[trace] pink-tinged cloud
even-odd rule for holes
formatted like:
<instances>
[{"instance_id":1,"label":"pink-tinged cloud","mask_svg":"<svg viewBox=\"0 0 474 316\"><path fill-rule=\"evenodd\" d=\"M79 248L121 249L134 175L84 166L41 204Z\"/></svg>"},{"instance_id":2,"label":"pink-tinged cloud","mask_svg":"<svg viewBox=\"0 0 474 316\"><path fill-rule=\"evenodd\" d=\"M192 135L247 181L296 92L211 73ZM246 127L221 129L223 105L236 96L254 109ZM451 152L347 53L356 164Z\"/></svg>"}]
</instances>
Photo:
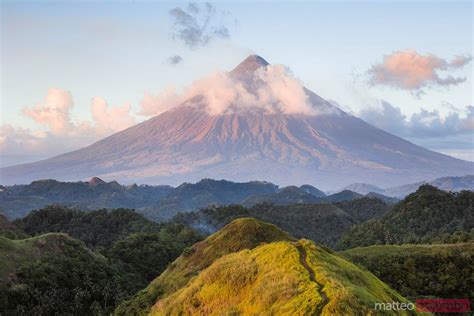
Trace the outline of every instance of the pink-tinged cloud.
<instances>
[{"instance_id":1,"label":"pink-tinged cloud","mask_svg":"<svg viewBox=\"0 0 474 316\"><path fill-rule=\"evenodd\" d=\"M130 114L131 110L131 106L127 104L120 106L113 107L109 106L105 99L101 97L94 97L92 100L92 107L91 105L92 116L95 123L95 127L98 134L107 134L122 130L127 128L135 124L136 122L135 118Z\"/></svg>"},{"instance_id":2,"label":"pink-tinged cloud","mask_svg":"<svg viewBox=\"0 0 474 316\"><path fill-rule=\"evenodd\" d=\"M54 88L49 89L44 101L32 107L23 108L22 113L39 124L42 128L34 129L28 129L7 125L0 126L0 150L4 153L10 155L29 155L46 153L53 155L83 147L111 134L127 128L135 124L137 119L131 114L131 106L127 104L120 106L110 106L102 97L93 97L91 107L92 121L84 120L80 121L72 119L71 112L73 105L73 100L70 92Z\"/></svg>"},{"instance_id":3,"label":"pink-tinged cloud","mask_svg":"<svg viewBox=\"0 0 474 316\"><path fill-rule=\"evenodd\" d=\"M369 81L372 85L385 85L401 89L422 92L422 88L433 86L450 86L459 84L465 81L466 77L456 77L449 74L447 72L462 68L472 60L472 56L456 56L451 62L431 54L424 55L420 54L414 50L408 50L406 51L400 51L384 56L383 62L372 66L368 71ZM444 75L439 74L444 71Z\"/></svg>"},{"instance_id":4,"label":"pink-tinged cloud","mask_svg":"<svg viewBox=\"0 0 474 316\"><path fill-rule=\"evenodd\" d=\"M164 90L156 95L146 93L143 99L140 103L140 108L139 115L149 116L158 115L166 111L175 106L182 101L182 97L179 95L174 87L169 87Z\"/></svg>"},{"instance_id":5,"label":"pink-tinged cloud","mask_svg":"<svg viewBox=\"0 0 474 316\"><path fill-rule=\"evenodd\" d=\"M52 133L57 135L65 133L71 129L72 125L69 112L73 106L72 96L71 96L70 92L61 90L60 89L50 88L43 102L31 107L26 107L21 110L23 114L41 125L45 125L50 129Z\"/></svg>"}]
</instances>

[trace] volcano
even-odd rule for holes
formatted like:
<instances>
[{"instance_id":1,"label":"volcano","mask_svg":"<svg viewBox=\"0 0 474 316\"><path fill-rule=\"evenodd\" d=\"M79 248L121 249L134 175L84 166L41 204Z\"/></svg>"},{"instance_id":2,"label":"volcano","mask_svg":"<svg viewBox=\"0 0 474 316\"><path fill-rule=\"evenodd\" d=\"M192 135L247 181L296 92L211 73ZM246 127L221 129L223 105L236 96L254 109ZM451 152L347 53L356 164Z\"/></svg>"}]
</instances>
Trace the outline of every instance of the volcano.
<instances>
[{"instance_id":1,"label":"volcano","mask_svg":"<svg viewBox=\"0 0 474 316\"><path fill-rule=\"evenodd\" d=\"M356 182L363 182L385 187L425 180L443 176L464 175L472 172L474 164L425 149L377 128L341 110L306 88L301 87L308 110L300 111L288 111L285 102L294 102L291 98L285 99L285 86L271 86L273 93L284 96L278 100L266 93L270 81L261 74L271 66L263 58L254 55L249 57L227 74L228 79L248 97L239 99L222 112L209 111L210 98L201 94L192 95L172 109L84 148L41 161L1 169L1 184L24 183L39 179L52 178L59 180L83 180L95 176L108 180L117 180L124 183L173 184L198 181L203 178L225 179L235 181L264 180L283 185L290 184L298 185L308 183L324 189L330 189ZM251 96L262 96L251 100L252 105L244 104ZM279 107L271 106L279 101Z\"/></svg>"}]
</instances>

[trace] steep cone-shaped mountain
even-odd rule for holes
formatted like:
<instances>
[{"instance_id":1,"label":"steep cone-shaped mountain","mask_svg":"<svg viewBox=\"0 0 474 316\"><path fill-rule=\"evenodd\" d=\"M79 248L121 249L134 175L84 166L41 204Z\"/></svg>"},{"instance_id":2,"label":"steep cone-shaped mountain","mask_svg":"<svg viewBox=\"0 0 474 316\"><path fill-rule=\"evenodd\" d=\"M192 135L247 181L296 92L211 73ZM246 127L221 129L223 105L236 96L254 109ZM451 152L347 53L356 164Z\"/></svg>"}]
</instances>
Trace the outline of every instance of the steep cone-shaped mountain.
<instances>
[{"instance_id":1,"label":"steep cone-shaped mountain","mask_svg":"<svg viewBox=\"0 0 474 316\"><path fill-rule=\"evenodd\" d=\"M237 80L246 81L252 80L255 73L258 69L263 68L268 66L270 64L266 60L261 57L257 55L250 55L235 68L230 72L230 75Z\"/></svg>"},{"instance_id":2,"label":"steep cone-shaped mountain","mask_svg":"<svg viewBox=\"0 0 474 316\"><path fill-rule=\"evenodd\" d=\"M368 314L373 311L375 302L409 302L374 276L339 257L307 240L295 240L274 226L249 218L234 221L204 241L197 244L179 258L145 290L129 301L121 305L116 312L120 315L131 314L145 314L151 309L151 315L194 315L205 314L209 311L216 315L229 314L281 314L302 315L319 314L323 315L346 314L355 310Z\"/></svg>"},{"instance_id":3,"label":"steep cone-shaped mountain","mask_svg":"<svg viewBox=\"0 0 474 316\"><path fill-rule=\"evenodd\" d=\"M82 149L38 162L0 169L2 184L27 183L37 179L52 178L60 180L82 180L97 176L107 181L116 180L122 183L178 184L184 182L196 182L203 178L216 178L244 182L252 180L264 180L283 185L311 184L324 189L335 189L356 182L363 182L381 186L405 184L448 175L465 175L474 168L474 163L460 160L422 148L379 129L339 109L304 87L305 102L313 110L312 114L264 110L265 106L272 106L271 99L263 97L257 100L263 104L247 107L244 100L238 107L238 111L211 112L207 110L213 101L199 94L168 111ZM255 73L262 69L269 69L268 63L259 56L250 56L230 73L230 80L234 80L232 87L241 83L249 98L259 92L268 97L269 90L285 100L281 106L289 107L295 100L284 80L277 86L271 86L272 77L266 80L255 79Z\"/></svg>"}]
</instances>

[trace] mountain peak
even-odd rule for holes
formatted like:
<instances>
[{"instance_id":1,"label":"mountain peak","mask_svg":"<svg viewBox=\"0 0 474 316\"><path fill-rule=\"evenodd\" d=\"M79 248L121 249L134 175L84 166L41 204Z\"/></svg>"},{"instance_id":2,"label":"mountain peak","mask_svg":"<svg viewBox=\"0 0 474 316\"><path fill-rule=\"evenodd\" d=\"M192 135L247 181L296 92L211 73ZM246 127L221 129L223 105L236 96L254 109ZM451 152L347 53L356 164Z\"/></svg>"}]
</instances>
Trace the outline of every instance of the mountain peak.
<instances>
[{"instance_id":1,"label":"mountain peak","mask_svg":"<svg viewBox=\"0 0 474 316\"><path fill-rule=\"evenodd\" d=\"M107 183L98 177L94 177L90 179L88 183L92 186L96 186L102 184L103 184Z\"/></svg>"},{"instance_id":2,"label":"mountain peak","mask_svg":"<svg viewBox=\"0 0 474 316\"><path fill-rule=\"evenodd\" d=\"M256 70L266 67L270 65L265 59L258 55L250 55L232 70L230 73L232 77L242 80L242 79L246 79L254 74Z\"/></svg>"}]
</instances>

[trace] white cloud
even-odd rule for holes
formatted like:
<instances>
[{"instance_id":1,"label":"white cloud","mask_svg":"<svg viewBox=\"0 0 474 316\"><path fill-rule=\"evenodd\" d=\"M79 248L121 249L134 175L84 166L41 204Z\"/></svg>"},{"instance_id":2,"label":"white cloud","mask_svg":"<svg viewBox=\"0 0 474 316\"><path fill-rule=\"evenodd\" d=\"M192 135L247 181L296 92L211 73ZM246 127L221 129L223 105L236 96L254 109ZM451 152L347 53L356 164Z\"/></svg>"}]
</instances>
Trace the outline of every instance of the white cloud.
<instances>
[{"instance_id":1,"label":"white cloud","mask_svg":"<svg viewBox=\"0 0 474 316\"><path fill-rule=\"evenodd\" d=\"M321 114L325 110L312 108L302 84L298 79L294 77L288 69L280 65L261 67L255 73L254 82L244 82L234 79L228 72L217 72L203 79L197 81L180 93L174 88L169 88L156 95L146 94L140 104L141 108L140 114L148 116L159 114L176 106L195 96L202 96L206 99L204 103L210 115L214 115L251 109L257 109L272 112L280 112L290 114L295 114L299 113L313 115Z\"/></svg>"},{"instance_id":2,"label":"white cloud","mask_svg":"<svg viewBox=\"0 0 474 316\"><path fill-rule=\"evenodd\" d=\"M22 109L23 115L30 118L42 127L37 129L29 129L7 125L0 126L0 149L3 156L11 155L54 155L88 145L106 136L124 129L136 123L135 119L131 114L130 105L126 104L122 106L109 106L102 97L93 97L91 107L92 121L83 121L75 122L71 117L71 111L73 107L73 100L70 92L51 87L48 91L44 101L32 107L26 107Z\"/></svg>"}]
</instances>

